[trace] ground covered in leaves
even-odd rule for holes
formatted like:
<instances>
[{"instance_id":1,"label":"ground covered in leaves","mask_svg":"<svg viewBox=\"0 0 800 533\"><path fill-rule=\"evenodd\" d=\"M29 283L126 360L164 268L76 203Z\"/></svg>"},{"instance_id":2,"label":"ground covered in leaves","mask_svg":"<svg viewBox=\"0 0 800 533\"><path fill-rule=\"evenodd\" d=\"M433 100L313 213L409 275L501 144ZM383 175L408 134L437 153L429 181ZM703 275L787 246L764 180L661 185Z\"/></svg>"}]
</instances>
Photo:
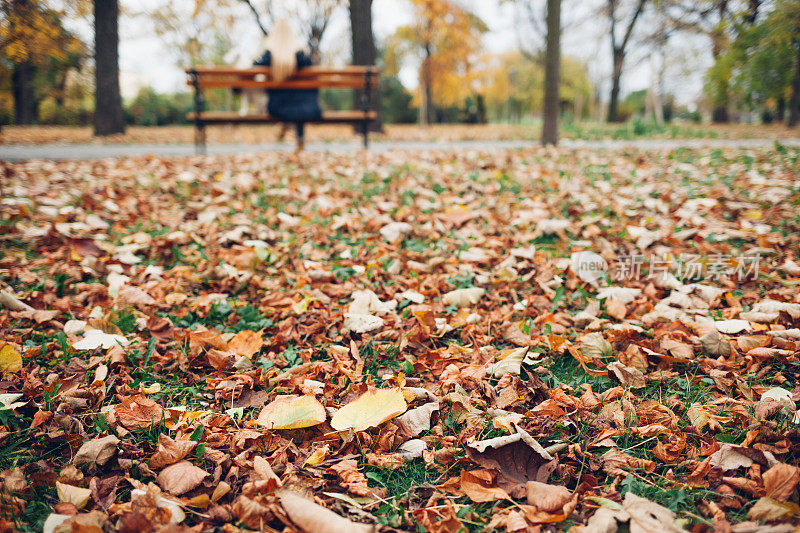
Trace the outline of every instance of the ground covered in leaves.
<instances>
[{"instance_id":1,"label":"ground covered in leaves","mask_svg":"<svg viewBox=\"0 0 800 533\"><path fill-rule=\"evenodd\" d=\"M800 178L800 151L779 146L757 150L434 152L288 156L275 154L212 158L2 163L0 333L0 528L28 531L338 531L677 531L792 532L798 522L800 354Z\"/></svg>"},{"instance_id":2,"label":"ground covered in leaves","mask_svg":"<svg viewBox=\"0 0 800 533\"><path fill-rule=\"evenodd\" d=\"M723 139L749 139L758 138L781 139L792 138L798 135L797 129L789 129L781 124L771 125L729 124L725 125L671 124L661 126L645 123L610 124L588 122L563 126L563 138L589 140L676 139L718 138ZM32 145L48 143L68 144L194 144L194 126L129 127L125 134L95 138L91 127L53 126L3 126L0 130L0 145ZM424 128L410 124L386 124L383 132L375 132L369 137L374 141L397 142L442 142L484 140L538 140L541 134L539 125L509 124L448 124L434 125ZM211 126L207 128L208 142L212 144L253 144L274 143L279 140L280 125L234 126ZM310 142L361 142L352 127L345 125L309 125L306 130L306 140ZM289 128L284 140L294 143L293 128Z\"/></svg>"}]
</instances>

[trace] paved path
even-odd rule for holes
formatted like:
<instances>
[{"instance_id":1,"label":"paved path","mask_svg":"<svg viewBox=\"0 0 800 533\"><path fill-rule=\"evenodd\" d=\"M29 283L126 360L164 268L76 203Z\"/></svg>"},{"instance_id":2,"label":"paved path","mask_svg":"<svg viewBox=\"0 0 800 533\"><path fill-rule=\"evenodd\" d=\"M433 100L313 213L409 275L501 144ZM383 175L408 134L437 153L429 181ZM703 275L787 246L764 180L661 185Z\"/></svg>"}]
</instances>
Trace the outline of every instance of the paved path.
<instances>
[{"instance_id":1,"label":"paved path","mask_svg":"<svg viewBox=\"0 0 800 533\"><path fill-rule=\"evenodd\" d=\"M0 160L13 161L36 159L66 160L107 158L152 155L165 157L195 155L194 145L182 144L48 144L44 145L0 145ZM770 146L776 142L772 139L751 139L737 140L715 139L644 139L640 140L605 140L595 141L563 140L561 147L572 148L605 149L629 147L639 149L672 149L682 147L696 148L700 147L743 148ZM378 152L394 150L484 150L529 148L539 146L539 142L526 140L492 141L386 141L370 143L370 150ZM266 144L214 144L208 146L208 155L251 153L270 151L292 151L295 145L287 143L270 143ZM361 149L361 143L355 142L307 143L306 149L310 151L339 153L355 151ZM800 138L780 140L783 145L800 147Z\"/></svg>"}]
</instances>

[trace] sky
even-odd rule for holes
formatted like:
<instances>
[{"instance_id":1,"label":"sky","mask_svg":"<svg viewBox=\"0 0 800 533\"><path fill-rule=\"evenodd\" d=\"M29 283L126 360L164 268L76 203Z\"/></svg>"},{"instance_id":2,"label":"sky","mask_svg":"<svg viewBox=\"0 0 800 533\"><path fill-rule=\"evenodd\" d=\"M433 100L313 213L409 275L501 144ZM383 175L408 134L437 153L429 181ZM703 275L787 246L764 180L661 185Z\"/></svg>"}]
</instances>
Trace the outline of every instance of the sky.
<instances>
[{"instance_id":1,"label":"sky","mask_svg":"<svg viewBox=\"0 0 800 533\"><path fill-rule=\"evenodd\" d=\"M185 88L185 77L176 55L153 31L152 22L145 13L163 4L164 0L121 0L122 7L129 15L122 18L120 26L120 61L123 95L130 98L140 87L149 86L165 94ZM607 94L611 67L607 23L597 12L597 0L565 0L562 22L565 26L562 38L562 53L584 61L594 84L599 87L602 96ZM692 104L702 90L702 76L711 61L708 45L703 37L683 37L672 40L665 80L665 91L675 95L680 103ZM518 49L520 39L539 39L534 35L521 35L525 30L514 26L519 17L513 2L498 0L459 0L487 23L489 30L484 37L484 48L492 53ZM377 40L386 39L400 26L411 22L413 14L406 0L373 0L373 27ZM623 94L649 86L653 64L649 48L637 44L631 47L623 80ZM321 46L324 53L346 60L349 53L349 21L347 9L342 7L332 17ZM236 25L237 45L246 50L257 49L260 33L243 5L242 18ZM400 79L406 87L412 90L418 86L417 65L409 62L400 72ZM195 0L170 0L175 9L191 10ZM76 29L87 39L91 39L91 27L79 25ZM643 29L652 28L655 21L644 19L639 26ZM295 0L277 0L281 2L291 2Z\"/></svg>"}]
</instances>

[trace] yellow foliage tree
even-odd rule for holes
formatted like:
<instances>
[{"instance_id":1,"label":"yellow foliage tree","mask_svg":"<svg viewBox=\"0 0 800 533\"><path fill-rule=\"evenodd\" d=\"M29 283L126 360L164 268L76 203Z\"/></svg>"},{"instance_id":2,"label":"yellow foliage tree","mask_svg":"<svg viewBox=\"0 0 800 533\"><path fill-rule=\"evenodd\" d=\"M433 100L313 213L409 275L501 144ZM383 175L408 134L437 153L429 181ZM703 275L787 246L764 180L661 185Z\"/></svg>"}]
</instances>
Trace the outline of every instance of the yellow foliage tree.
<instances>
[{"instance_id":1,"label":"yellow foliage tree","mask_svg":"<svg viewBox=\"0 0 800 533\"><path fill-rule=\"evenodd\" d=\"M520 50L501 54L484 56L480 63L486 67L475 73L485 91L486 104L491 116L496 119L518 120L523 117L541 113L543 106L543 97L544 71L541 63L530 61ZM562 57L559 94L562 109L570 111L579 119L586 109L586 103L590 101L593 89L585 67L580 61L570 57Z\"/></svg>"},{"instance_id":2,"label":"yellow foliage tree","mask_svg":"<svg viewBox=\"0 0 800 533\"><path fill-rule=\"evenodd\" d=\"M63 28L61 21L65 13L54 8L44 0L0 0L0 56L6 57L11 66L12 91L14 97L15 121L20 124L30 124L36 120L37 108L37 99L34 93L34 74L39 67L56 63L72 63L84 53L84 46L82 42Z\"/></svg>"},{"instance_id":3,"label":"yellow foliage tree","mask_svg":"<svg viewBox=\"0 0 800 533\"><path fill-rule=\"evenodd\" d=\"M388 44L387 63L396 68L397 62L408 56L421 57L420 74L420 123L425 124L435 121L436 108L461 104L469 96L479 92L479 84L476 69L481 49L481 37L489 29L479 17L450 0L411 0L415 23L397 29Z\"/></svg>"}]
</instances>

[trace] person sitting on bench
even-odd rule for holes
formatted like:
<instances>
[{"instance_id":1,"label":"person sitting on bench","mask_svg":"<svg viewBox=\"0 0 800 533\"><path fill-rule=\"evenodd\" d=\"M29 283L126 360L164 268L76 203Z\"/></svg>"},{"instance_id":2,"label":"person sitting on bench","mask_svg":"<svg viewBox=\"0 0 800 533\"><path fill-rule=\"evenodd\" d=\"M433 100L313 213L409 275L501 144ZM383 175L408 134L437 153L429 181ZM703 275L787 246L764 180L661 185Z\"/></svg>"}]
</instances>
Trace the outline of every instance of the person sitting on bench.
<instances>
[{"instance_id":1,"label":"person sitting on bench","mask_svg":"<svg viewBox=\"0 0 800 533\"><path fill-rule=\"evenodd\" d=\"M282 19L275 22L271 32L264 42L266 51L253 65L271 67L272 80L279 82L285 80L297 69L310 66L312 62L306 48L297 38L288 20ZM306 121L319 120L322 114L318 99L318 89L267 89L268 100L267 109L269 114L277 119L296 123L297 139L297 151L304 150L304 126Z\"/></svg>"}]
</instances>

